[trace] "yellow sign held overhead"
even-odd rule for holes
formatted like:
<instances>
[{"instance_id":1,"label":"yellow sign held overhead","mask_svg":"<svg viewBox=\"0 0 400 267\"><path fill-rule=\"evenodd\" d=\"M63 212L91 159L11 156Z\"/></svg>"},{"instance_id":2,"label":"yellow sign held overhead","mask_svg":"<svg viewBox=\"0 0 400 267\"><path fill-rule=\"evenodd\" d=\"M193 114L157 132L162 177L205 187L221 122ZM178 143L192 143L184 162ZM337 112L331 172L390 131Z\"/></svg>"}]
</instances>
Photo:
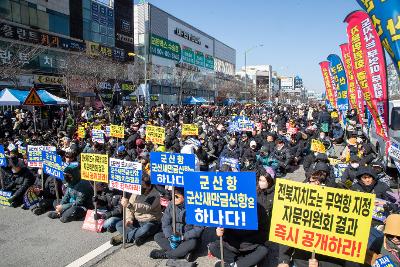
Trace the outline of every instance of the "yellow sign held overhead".
<instances>
[{"instance_id":1,"label":"yellow sign held overhead","mask_svg":"<svg viewBox=\"0 0 400 267\"><path fill-rule=\"evenodd\" d=\"M195 124L182 124L182 136L198 136L198 126Z\"/></svg>"},{"instance_id":2,"label":"yellow sign held overhead","mask_svg":"<svg viewBox=\"0 0 400 267\"><path fill-rule=\"evenodd\" d=\"M160 127L147 125L146 130L146 141L148 142L152 142L155 144L164 145L165 137L165 129L164 127Z\"/></svg>"},{"instance_id":3,"label":"yellow sign held overhead","mask_svg":"<svg viewBox=\"0 0 400 267\"><path fill-rule=\"evenodd\" d=\"M277 179L276 181L269 240L281 244L291 247L332 257L360 263L364 263L370 229L374 207L375 195L371 194L308 184L282 179Z\"/></svg>"},{"instance_id":4,"label":"yellow sign held overhead","mask_svg":"<svg viewBox=\"0 0 400 267\"><path fill-rule=\"evenodd\" d=\"M98 154L94 154L82 153L81 156L81 175L82 179L92 181L108 183L109 176L108 169L108 155Z\"/></svg>"},{"instance_id":5,"label":"yellow sign held overhead","mask_svg":"<svg viewBox=\"0 0 400 267\"><path fill-rule=\"evenodd\" d=\"M78 137L81 138L85 138L86 132L85 127L83 126L79 126L78 129Z\"/></svg>"},{"instance_id":6,"label":"yellow sign held overhead","mask_svg":"<svg viewBox=\"0 0 400 267\"><path fill-rule=\"evenodd\" d=\"M113 137L117 138L121 138L123 139L125 135L124 133L125 131L124 126L114 125L110 125L110 136Z\"/></svg>"},{"instance_id":7,"label":"yellow sign held overhead","mask_svg":"<svg viewBox=\"0 0 400 267\"><path fill-rule=\"evenodd\" d=\"M23 104L23 105L30 106L44 106L44 104L40 97L37 93L35 89L33 88L32 88L29 93Z\"/></svg>"}]
</instances>

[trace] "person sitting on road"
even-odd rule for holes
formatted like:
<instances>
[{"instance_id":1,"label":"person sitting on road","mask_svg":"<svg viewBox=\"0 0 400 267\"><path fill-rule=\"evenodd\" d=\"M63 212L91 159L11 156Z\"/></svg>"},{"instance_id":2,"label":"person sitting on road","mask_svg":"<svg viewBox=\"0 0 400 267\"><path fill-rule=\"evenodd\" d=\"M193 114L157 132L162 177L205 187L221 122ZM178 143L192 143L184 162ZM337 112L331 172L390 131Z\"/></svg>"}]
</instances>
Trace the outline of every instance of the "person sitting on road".
<instances>
[{"instance_id":1,"label":"person sitting on road","mask_svg":"<svg viewBox=\"0 0 400 267\"><path fill-rule=\"evenodd\" d=\"M106 183L102 183L96 184L97 188L97 195L93 198L93 202L97 203L98 207L103 208L107 211L104 213L99 213L93 215L95 220L101 219L105 219L104 224L102 227L102 231L116 232L116 223L122 220L122 207L120 202L122 195L121 191L114 189L109 189Z\"/></svg>"},{"instance_id":2,"label":"person sitting on road","mask_svg":"<svg viewBox=\"0 0 400 267\"><path fill-rule=\"evenodd\" d=\"M11 153L11 157L9 159L9 164L11 168L12 174L11 179L11 183L7 185L4 189L4 191L12 191L12 196L8 200L11 206L15 208L21 206L23 203L23 197L26 191L30 186L34 184L35 180L34 176L30 170L26 167L22 159L18 158L15 153Z\"/></svg>"},{"instance_id":3,"label":"person sitting on road","mask_svg":"<svg viewBox=\"0 0 400 267\"><path fill-rule=\"evenodd\" d=\"M368 166L367 167L361 166L357 173L357 182L352 185L351 190L355 191L375 194L377 198L385 200L390 200L387 193L392 191L387 184L379 181L376 173L373 168Z\"/></svg>"},{"instance_id":4,"label":"person sitting on road","mask_svg":"<svg viewBox=\"0 0 400 267\"><path fill-rule=\"evenodd\" d=\"M128 243L133 243L137 246L141 246L150 237L157 233L160 228L160 221L162 216L160 200L160 195L156 188L151 184L150 177L145 174L142 179L142 194L140 195L132 194L129 200L126 198L121 198L121 204L123 208L126 208L125 237L125 241ZM110 242L114 246L121 244L123 241L123 221L121 221L116 224L117 229L120 234L113 237Z\"/></svg>"},{"instance_id":5,"label":"person sitting on road","mask_svg":"<svg viewBox=\"0 0 400 267\"><path fill-rule=\"evenodd\" d=\"M65 194L61 200L60 204L55 203L55 211L48 212L48 217L52 219L57 219L59 218L61 222L65 223L73 221L81 220L85 217L87 209L92 208L92 204L93 188L89 181L81 180L80 169L78 165L71 164L64 169L64 182L67 188Z\"/></svg>"},{"instance_id":6,"label":"person sitting on road","mask_svg":"<svg viewBox=\"0 0 400 267\"><path fill-rule=\"evenodd\" d=\"M360 159L358 156L354 155L350 157L350 163L349 165L343 173L341 178L341 182L344 186L345 184L348 189L354 182L358 181L357 180L357 175L360 165Z\"/></svg>"},{"instance_id":7,"label":"person sitting on road","mask_svg":"<svg viewBox=\"0 0 400 267\"><path fill-rule=\"evenodd\" d=\"M288 172L289 172L293 158L293 156L290 152L290 151L285 144L284 140L280 138L276 139L276 144L273 152L271 156L273 158L278 162L277 174L278 178L279 176L283 176Z\"/></svg>"},{"instance_id":8,"label":"person sitting on road","mask_svg":"<svg viewBox=\"0 0 400 267\"><path fill-rule=\"evenodd\" d=\"M189 262L193 261L193 253L200 243L200 238L202 234L204 227L186 224L186 210L184 204L184 192L183 188L175 187L175 193L174 200L176 207L176 226L175 224L176 233L173 232L173 218L172 220L173 212L173 204L171 200L162 217L162 232L155 235L154 239L161 248L161 250L155 249L150 252L150 257L154 259L176 259L185 258Z\"/></svg>"}]
</instances>

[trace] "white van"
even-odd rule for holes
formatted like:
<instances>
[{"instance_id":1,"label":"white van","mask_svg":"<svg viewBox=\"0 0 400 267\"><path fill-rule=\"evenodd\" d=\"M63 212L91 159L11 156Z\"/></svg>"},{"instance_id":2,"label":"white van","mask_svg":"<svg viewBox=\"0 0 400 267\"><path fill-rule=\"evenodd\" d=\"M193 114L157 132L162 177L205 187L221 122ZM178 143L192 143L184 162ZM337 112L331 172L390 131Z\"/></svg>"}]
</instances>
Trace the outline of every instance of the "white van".
<instances>
[{"instance_id":1,"label":"white van","mask_svg":"<svg viewBox=\"0 0 400 267\"><path fill-rule=\"evenodd\" d=\"M388 112L389 116L388 120L389 128L388 132L390 140L395 142L400 143L400 100L390 100L389 103L389 108ZM384 160L385 166L392 168L396 167L392 159L386 157L386 143L381 136L378 135L376 131L375 125L372 121L368 134L368 129L364 129L364 132L371 142L376 153L381 156Z\"/></svg>"}]
</instances>

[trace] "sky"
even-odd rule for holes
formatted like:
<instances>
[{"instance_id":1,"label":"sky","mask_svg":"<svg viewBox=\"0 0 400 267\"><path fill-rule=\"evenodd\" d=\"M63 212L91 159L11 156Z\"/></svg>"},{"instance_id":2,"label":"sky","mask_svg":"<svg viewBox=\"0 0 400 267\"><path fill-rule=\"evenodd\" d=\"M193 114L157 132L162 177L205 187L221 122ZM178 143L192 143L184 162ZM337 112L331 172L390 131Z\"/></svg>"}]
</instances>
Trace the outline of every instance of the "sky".
<instances>
[{"instance_id":1,"label":"sky","mask_svg":"<svg viewBox=\"0 0 400 267\"><path fill-rule=\"evenodd\" d=\"M303 78L304 86L309 90L320 92L326 91L318 63L326 59L329 54L335 53L341 56L339 45L347 42L346 25L343 20L352 11L361 9L356 0L251 0L247 1L227 0L150 0L149 2L182 20L236 49L236 68L240 69L244 64L244 51L262 43L263 47L256 48L247 54L247 65L259 65L270 64L280 76L291 75L298 75Z\"/></svg>"}]
</instances>

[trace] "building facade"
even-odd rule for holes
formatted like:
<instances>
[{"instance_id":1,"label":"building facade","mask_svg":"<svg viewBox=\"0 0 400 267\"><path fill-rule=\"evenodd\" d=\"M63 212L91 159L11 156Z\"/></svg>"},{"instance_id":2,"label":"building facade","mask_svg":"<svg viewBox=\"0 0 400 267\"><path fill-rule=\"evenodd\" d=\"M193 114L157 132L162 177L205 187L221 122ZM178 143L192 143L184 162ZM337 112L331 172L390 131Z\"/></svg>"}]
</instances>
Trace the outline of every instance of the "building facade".
<instances>
[{"instance_id":1,"label":"building facade","mask_svg":"<svg viewBox=\"0 0 400 267\"><path fill-rule=\"evenodd\" d=\"M13 48L12 44L18 44L24 47L39 47L43 49L37 57L29 59L29 64L22 64L28 73L19 76L18 89L28 89L32 87L44 88L61 97L64 93L64 81L60 78L65 70L65 58L72 53L80 53L88 55L99 54L118 62L126 62L128 53L134 51L133 34L133 4L131 0L71 0L67 1L53 0L0 0L0 62L3 66L17 57L24 61L25 56ZM94 88L82 86L72 92L78 98L90 97L95 98ZM16 87L9 80L3 79L0 83L0 87ZM105 83L110 81L101 81Z\"/></svg>"},{"instance_id":2,"label":"building facade","mask_svg":"<svg viewBox=\"0 0 400 267\"><path fill-rule=\"evenodd\" d=\"M149 70L149 88L150 94L159 97L159 103L175 104L181 98L192 96L202 97L214 102L216 95L218 80L234 76L236 64L236 51L232 48L213 37L149 3L134 5L134 42L136 46L136 53L145 57Z\"/></svg>"}]
</instances>

